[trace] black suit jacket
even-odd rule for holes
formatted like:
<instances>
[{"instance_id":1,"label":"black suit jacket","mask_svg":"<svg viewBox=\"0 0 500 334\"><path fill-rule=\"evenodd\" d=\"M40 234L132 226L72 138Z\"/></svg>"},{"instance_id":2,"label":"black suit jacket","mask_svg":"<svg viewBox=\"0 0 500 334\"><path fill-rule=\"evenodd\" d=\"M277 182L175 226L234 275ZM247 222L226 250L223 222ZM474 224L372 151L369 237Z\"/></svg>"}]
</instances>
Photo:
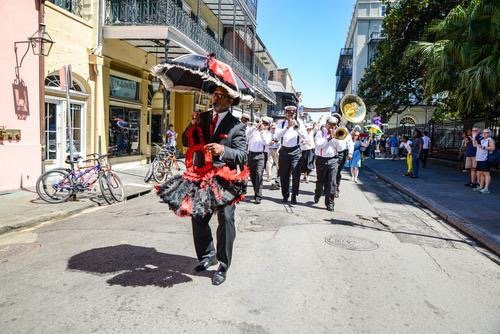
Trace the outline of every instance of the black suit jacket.
<instances>
[{"instance_id":1,"label":"black suit jacket","mask_svg":"<svg viewBox=\"0 0 500 334\"><path fill-rule=\"evenodd\" d=\"M213 136L210 136L210 125L212 121L212 111L211 110L200 114L200 126L202 130L206 144L211 143L216 143L224 145L224 153L222 158L214 157L213 162L215 166L219 166L225 164L231 169L236 169L238 165L242 169L247 159L247 144L245 130L245 125L240 122L236 117L232 115L230 110L226 115L217 128ZM188 147L187 130L191 126L190 124L183 134L183 146Z\"/></svg>"}]
</instances>

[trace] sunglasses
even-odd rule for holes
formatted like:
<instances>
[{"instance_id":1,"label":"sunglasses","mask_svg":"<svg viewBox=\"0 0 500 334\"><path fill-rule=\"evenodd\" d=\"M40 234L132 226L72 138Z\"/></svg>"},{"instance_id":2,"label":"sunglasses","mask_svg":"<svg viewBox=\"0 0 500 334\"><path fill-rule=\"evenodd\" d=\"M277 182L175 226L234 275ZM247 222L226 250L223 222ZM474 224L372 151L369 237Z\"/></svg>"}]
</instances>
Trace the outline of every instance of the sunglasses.
<instances>
[{"instance_id":1,"label":"sunglasses","mask_svg":"<svg viewBox=\"0 0 500 334\"><path fill-rule=\"evenodd\" d=\"M227 94L219 93L218 92L214 92L213 95L214 99L216 96L216 98L221 99L225 98L229 98L231 97Z\"/></svg>"}]
</instances>

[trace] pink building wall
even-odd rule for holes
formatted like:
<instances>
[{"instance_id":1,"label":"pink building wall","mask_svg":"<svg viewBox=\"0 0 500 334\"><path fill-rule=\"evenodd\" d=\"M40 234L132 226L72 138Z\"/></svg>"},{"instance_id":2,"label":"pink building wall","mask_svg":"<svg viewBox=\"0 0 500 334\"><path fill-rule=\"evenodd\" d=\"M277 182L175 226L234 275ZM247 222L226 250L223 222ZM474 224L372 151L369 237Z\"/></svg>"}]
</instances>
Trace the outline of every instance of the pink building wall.
<instances>
[{"instance_id":1,"label":"pink building wall","mask_svg":"<svg viewBox=\"0 0 500 334\"><path fill-rule=\"evenodd\" d=\"M17 129L21 131L21 141L0 141L0 191L10 190L34 186L41 169L39 86L39 58L35 56L30 48L19 72L19 77L24 83L28 98L24 99L22 94L16 99L15 95L16 73L15 75L16 59L13 42L25 40L38 30L38 0L0 0L0 13L4 14L0 23L0 46L2 51L0 55L0 128L11 129ZM27 44L23 44L18 47L18 54L19 62L26 49ZM16 85L17 89L23 86ZM22 88L16 91L23 92Z\"/></svg>"}]
</instances>

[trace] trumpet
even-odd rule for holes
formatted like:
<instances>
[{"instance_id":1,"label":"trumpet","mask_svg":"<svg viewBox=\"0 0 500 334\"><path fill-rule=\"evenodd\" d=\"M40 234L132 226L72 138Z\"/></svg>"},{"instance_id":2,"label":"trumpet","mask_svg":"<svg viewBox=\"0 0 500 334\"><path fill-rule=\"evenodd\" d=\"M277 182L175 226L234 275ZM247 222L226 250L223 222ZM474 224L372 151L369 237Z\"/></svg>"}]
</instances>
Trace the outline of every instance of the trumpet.
<instances>
[{"instance_id":1,"label":"trumpet","mask_svg":"<svg viewBox=\"0 0 500 334\"><path fill-rule=\"evenodd\" d=\"M338 114L333 114L333 116L339 118L339 125L335 132L335 137L340 140L344 140L347 136L349 132L346 126L345 126L347 122L355 123L359 123L365 118L366 112L366 107L363 101L359 96L348 94L343 97L340 103L340 107L342 115Z\"/></svg>"}]
</instances>

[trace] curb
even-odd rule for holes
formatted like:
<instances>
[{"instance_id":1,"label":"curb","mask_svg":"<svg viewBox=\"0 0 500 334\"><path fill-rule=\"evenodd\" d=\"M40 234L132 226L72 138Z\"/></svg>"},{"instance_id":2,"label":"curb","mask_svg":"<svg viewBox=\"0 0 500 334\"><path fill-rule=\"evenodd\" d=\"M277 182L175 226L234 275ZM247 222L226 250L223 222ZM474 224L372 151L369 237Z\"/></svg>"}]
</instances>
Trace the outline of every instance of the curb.
<instances>
[{"instance_id":1,"label":"curb","mask_svg":"<svg viewBox=\"0 0 500 334\"><path fill-rule=\"evenodd\" d=\"M22 229L34 227L48 221L55 220L63 219L74 215L81 212L86 209L94 207L99 206L98 204L91 202L86 205L67 211L57 212L43 215L39 216L19 222L19 221L14 224L9 225L0 227L0 235ZM126 196L126 200L134 199L134 198L143 196L148 194L154 189L153 188L145 190L139 192L135 192L131 194Z\"/></svg>"},{"instance_id":2,"label":"curb","mask_svg":"<svg viewBox=\"0 0 500 334\"><path fill-rule=\"evenodd\" d=\"M409 196L436 214L448 223L452 225L464 233L477 240L483 244L497 255L500 255L500 241L491 236L491 234L481 228L476 226L470 221L456 214L450 210L437 203L433 200L417 194L407 187L391 179L386 177L375 169L366 165L362 166L374 173L377 177Z\"/></svg>"}]
</instances>

